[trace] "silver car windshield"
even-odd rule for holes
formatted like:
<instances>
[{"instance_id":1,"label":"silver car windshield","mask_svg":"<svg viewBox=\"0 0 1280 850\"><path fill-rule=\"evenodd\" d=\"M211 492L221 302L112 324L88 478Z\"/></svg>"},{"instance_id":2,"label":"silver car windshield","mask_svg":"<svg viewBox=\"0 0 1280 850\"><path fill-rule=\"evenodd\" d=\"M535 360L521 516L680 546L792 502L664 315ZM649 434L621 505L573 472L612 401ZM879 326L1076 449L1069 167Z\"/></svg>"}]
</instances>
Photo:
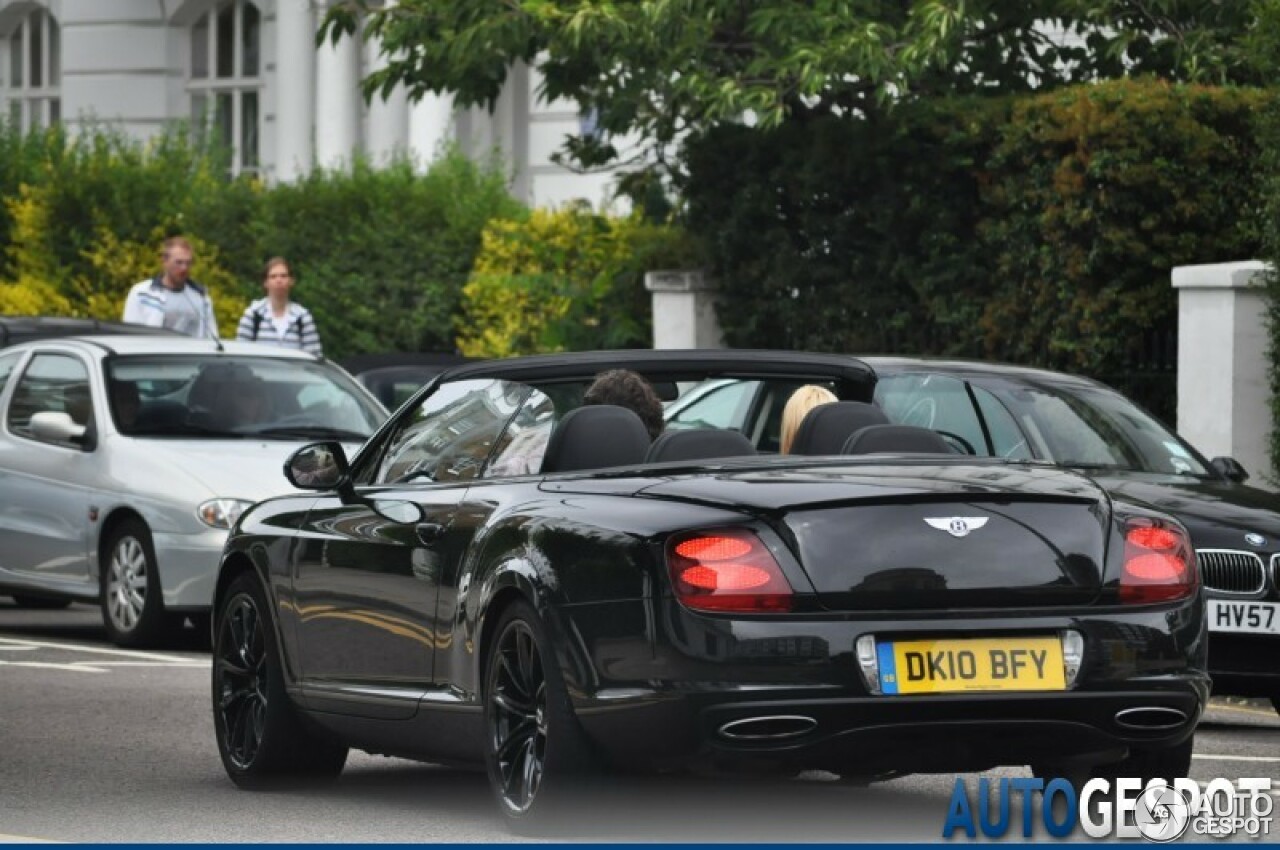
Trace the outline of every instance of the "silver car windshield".
<instances>
[{"instance_id":1,"label":"silver car windshield","mask_svg":"<svg viewBox=\"0 0 1280 850\"><path fill-rule=\"evenodd\" d=\"M106 375L113 420L121 433L133 436L232 439L250 437L287 440L314 438L364 440L385 419L386 413L363 394L348 376L326 363L265 357L149 355L114 357L107 362Z\"/></svg>"}]
</instances>

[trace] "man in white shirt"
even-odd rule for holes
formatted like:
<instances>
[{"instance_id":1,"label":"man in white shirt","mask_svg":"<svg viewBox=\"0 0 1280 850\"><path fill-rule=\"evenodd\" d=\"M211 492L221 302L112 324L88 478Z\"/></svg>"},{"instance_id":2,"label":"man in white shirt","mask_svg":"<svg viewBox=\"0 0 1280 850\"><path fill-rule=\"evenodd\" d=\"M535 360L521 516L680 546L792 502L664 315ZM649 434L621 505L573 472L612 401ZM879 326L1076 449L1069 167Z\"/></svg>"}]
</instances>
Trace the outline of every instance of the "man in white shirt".
<instances>
[{"instance_id":1,"label":"man in white shirt","mask_svg":"<svg viewBox=\"0 0 1280 850\"><path fill-rule=\"evenodd\" d=\"M193 248L184 237L176 236L165 240L162 258L164 271L154 278L136 283L126 297L123 314L123 322L168 328L197 338L218 339L218 334L211 299L203 287L188 278L193 260Z\"/></svg>"}]
</instances>

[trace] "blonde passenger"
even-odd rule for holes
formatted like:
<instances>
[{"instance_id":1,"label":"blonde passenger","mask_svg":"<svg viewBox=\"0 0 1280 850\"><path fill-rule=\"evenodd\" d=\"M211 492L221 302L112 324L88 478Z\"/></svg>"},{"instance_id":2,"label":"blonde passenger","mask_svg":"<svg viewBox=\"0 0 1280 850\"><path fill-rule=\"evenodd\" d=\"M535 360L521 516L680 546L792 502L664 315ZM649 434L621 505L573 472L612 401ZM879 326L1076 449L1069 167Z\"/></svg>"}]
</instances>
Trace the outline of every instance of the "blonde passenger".
<instances>
[{"instance_id":1,"label":"blonde passenger","mask_svg":"<svg viewBox=\"0 0 1280 850\"><path fill-rule=\"evenodd\" d=\"M801 423L810 410L821 405L836 402L838 398L830 391L818 385L806 385L797 389L789 398L784 408L781 425L780 450L781 454L789 454Z\"/></svg>"}]
</instances>

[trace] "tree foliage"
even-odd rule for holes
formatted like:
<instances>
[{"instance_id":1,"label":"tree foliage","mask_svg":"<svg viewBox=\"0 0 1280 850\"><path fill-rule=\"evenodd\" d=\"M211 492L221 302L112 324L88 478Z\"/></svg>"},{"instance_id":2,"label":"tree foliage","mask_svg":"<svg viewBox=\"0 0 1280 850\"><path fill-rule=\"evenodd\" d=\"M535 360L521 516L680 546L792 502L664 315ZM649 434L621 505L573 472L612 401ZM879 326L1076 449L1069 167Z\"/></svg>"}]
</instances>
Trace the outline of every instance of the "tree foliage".
<instances>
[{"instance_id":1,"label":"tree foliage","mask_svg":"<svg viewBox=\"0 0 1280 850\"><path fill-rule=\"evenodd\" d=\"M1177 301L1169 279L1175 266L1252 257L1259 244L1253 216L1261 201L1254 116L1276 99L1258 89L1172 85L1158 81L1115 81L1016 98L937 99L908 104L883 121L852 121L823 117L764 132L725 126L690 141L687 203L690 230L706 237L714 277L728 294L718 312L729 344L740 347L776 346L853 353L881 352L967 356L1064 369L1118 383L1171 421L1174 393L1154 399L1132 375L1145 368L1148 340L1167 339L1176 326Z\"/></svg>"},{"instance_id":2,"label":"tree foliage","mask_svg":"<svg viewBox=\"0 0 1280 850\"><path fill-rule=\"evenodd\" d=\"M610 140L638 133L649 155L660 157L687 132L747 119L769 129L798 114L868 114L910 97L946 93L1019 91L1129 74L1153 74L1172 80L1211 83L1250 81L1257 77L1241 45L1261 0L761 0L399 0L344 0L327 10L319 38L363 34L380 39L390 62L365 80L366 95L384 94L403 83L413 96L448 92L461 106L493 105L514 62L525 62L540 70L545 98L568 98L596 117L602 135L567 140L567 153L586 167L611 162L619 153Z\"/></svg>"}]
</instances>

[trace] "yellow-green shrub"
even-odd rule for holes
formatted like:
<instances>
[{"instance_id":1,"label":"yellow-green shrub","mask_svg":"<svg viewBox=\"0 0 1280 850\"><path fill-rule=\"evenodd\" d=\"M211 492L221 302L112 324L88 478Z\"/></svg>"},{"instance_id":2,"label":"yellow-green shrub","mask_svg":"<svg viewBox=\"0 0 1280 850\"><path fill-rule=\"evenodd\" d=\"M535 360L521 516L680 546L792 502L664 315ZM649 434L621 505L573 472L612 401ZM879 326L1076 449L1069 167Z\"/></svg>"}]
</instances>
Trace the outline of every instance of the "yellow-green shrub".
<instances>
[{"instance_id":1,"label":"yellow-green shrub","mask_svg":"<svg viewBox=\"0 0 1280 850\"><path fill-rule=\"evenodd\" d=\"M68 300L53 287L46 282L21 275L15 282L0 282L0 315L75 315Z\"/></svg>"},{"instance_id":2,"label":"yellow-green shrub","mask_svg":"<svg viewBox=\"0 0 1280 850\"><path fill-rule=\"evenodd\" d=\"M484 358L557 351L650 346L650 302L642 282L646 269L682 266L692 263L693 247L681 231L643 221L639 216L618 217L595 213L585 206L571 206L557 210L537 209L525 221L495 220L484 231L482 245L463 295L457 346L463 354Z\"/></svg>"}]
</instances>

